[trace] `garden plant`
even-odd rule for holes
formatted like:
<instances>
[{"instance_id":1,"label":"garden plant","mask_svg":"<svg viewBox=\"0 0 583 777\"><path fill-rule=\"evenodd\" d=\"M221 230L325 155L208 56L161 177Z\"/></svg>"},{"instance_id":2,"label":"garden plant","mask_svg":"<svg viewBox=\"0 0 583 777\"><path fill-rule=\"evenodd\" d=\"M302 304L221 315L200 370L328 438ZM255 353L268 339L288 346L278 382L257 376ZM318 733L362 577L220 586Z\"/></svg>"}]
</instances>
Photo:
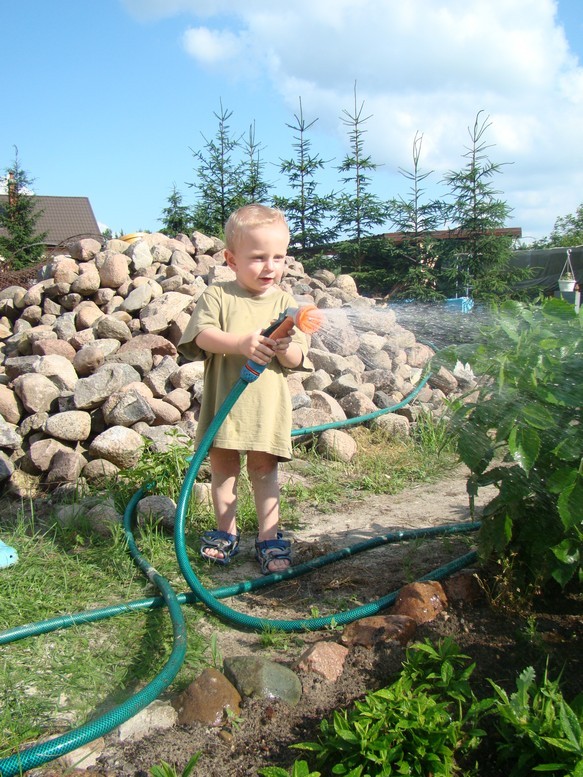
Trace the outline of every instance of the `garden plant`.
<instances>
[{"instance_id":1,"label":"garden plant","mask_svg":"<svg viewBox=\"0 0 583 777\"><path fill-rule=\"evenodd\" d=\"M459 404L453 416L460 458L469 468L468 492L472 497L484 486L495 485L499 492L485 509L479 543L482 559L494 561L509 587L527 597L556 583L563 587L572 580L583 581L583 430L582 419L583 353L583 312L575 313L573 305L550 297L537 304L505 303L498 309L495 324L483 332L482 342L468 351L456 351L456 357L471 360L472 368L481 379L481 386L469 403Z\"/></svg>"}]
</instances>

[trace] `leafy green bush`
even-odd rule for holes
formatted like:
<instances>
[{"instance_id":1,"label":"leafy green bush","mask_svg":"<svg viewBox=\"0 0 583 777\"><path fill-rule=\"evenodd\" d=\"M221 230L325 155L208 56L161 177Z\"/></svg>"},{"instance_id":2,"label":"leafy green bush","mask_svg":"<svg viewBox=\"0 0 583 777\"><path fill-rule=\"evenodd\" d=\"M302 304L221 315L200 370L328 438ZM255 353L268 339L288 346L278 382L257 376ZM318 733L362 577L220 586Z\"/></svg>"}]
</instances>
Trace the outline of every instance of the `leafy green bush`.
<instances>
[{"instance_id":1,"label":"leafy green bush","mask_svg":"<svg viewBox=\"0 0 583 777\"><path fill-rule=\"evenodd\" d=\"M474 748L485 733L474 725L483 706L476 701L467 682L474 666L465 666L466 658L451 640L447 639L434 648L428 641L410 647L400 676L391 686L369 693L349 711L335 711L331 723L324 719L320 726L321 735L318 741L302 743L296 747L314 752L318 764L328 767L331 773L348 777L407 774L423 777L428 774L445 777L454 774L457 769L455 754Z\"/></svg>"},{"instance_id":2,"label":"leafy green bush","mask_svg":"<svg viewBox=\"0 0 583 777\"><path fill-rule=\"evenodd\" d=\"M528 667L517 678L517 691L510 696L494 682L490 681L497 695L493 711L496 716L496 726L501 738L498 747L500 760L510 768L509 777L520 777L536 772L541 772L578 777L583 776L583 696L577 697L571 706L564 700L557 681L550 680L546 672L541 684L537 686L534 668Z\"/></svg>"},{"instance_id":3,"label":"leafy green bush","mask_svg":"<svg viewBox=\"0 0 583 777\"><path fill-rule=\"evenodd\" d=\"M517 692L510 694L490 679L495 695L477 701L470 686L474 666L451 639L447 638L435 646L427 639L408 648L399 677L392 685L368 694L350 710L335 711L331 722L324 720L320 725L321 734L317 742L304 742L293 747L312 752L323 773L351 777L389 777L393 775L450 776L473 761L470 774L480 774L492 757L492 746L496 749L495 763L510 777L524 777L536 772L546 772L561 777L583 777L583 693L567 704L556 680L551 680L546 673L541 683L537 685L534 669L527 667L516 679ZM320 771L312 772L305 761L296 761L289 772L280 767L267 767L259 771L262 777L318 777ZM488 718L494 722L488 738L480 726ZM493 773L491 763L487 773Z\"/></svg>"},{"instance_id":4,"label":"leafy green bush","mask_svg":"<svg viewBox=\"0 0 583 777\"><path fill-rule=\"evenodd\" d=\"M583 426L582 422L583 376L583 311L575 315L574 307L559 299L547 299L538 304L505 303L498 309L495 324L483 331L483 342L457 351L454 356L470 363L481 384L478 395L467 404L460 404L453 415L460 457L471 471L467 490L472 498L483 486L496 485L498 493L485 509L478 547L483 558L498 561L508 580L525 596L555 580L563 587L574 578L583 579Z\"/></svg>"}]
</instances>

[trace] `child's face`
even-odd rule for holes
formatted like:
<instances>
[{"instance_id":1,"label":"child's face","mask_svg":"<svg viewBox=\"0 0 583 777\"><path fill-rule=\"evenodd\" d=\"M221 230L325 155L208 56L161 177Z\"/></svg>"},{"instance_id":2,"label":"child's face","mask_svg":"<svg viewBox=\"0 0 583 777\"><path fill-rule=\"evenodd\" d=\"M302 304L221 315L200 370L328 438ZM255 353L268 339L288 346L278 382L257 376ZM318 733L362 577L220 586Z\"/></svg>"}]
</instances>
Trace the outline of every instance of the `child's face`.
<instances>
[{"instance_id":1,"label":"child's face","mask_svg":"<svg viewBox=\"0 0 583 777\"><path fill-rule=\"evenodd\" d=\"M289 242L289 233L285 225L278 223L248 229L240 236L237 246L233 251L225 250L225 256L228 264L235 273L237 282L242 288L255 295L262 295L270 292L280 282L284 268L284 262Z\"/></svg>"}]
</instances>

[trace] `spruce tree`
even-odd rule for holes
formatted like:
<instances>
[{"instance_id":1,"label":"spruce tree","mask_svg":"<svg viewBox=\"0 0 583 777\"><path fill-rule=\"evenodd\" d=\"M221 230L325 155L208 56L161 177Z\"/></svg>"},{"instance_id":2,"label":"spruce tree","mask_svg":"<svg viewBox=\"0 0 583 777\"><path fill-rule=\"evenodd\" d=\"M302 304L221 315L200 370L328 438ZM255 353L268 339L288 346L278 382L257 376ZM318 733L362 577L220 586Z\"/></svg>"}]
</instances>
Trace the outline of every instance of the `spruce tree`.
<instances>
[{"instance_id":1,"label":"spruce tree","mask_svg":"<svg viewBox=\"0 0 583 777\"><path fill-rule=\"evenodd\" d=\"M164 234L174 236L180 233L188 234L192 227L192 213L190 208L183 204L183 196L178 190L174 183L171 192L167 199L167 207L163 209L161 221L163 225L160 231Z\"/></svg>"},{"instance_id":2,"label":"spruce tree","mask_svg":"<svg viewBox=\"0 0 583 777\"><path fill-rule=\"evenodd\" d=\"M345 244L341 250L342 254L352 254L353 269L360 270L365 258L365 238L371 235L374 227L378 227L386 221L388 213L387 204L370 191L372 175L379 167L373 161L370 155L364 155L364 136L366 132L364 126L371 116L363 116L364 102L358 104L356 83L354 89L354 105L352 112L346 109L342 111L341 121L349 130L350 151L337 169L342 175L342 182L351 186L351 193L339 195L336 203L338 224L338 231L342 233L352 242L352 246Z\"/></svg>"},{"instance_id":3,"label":"spruce tree","mask_svg":"<svg viewBox=\"0 0 583 777\"><path fill-rule=\"evenodd\" d=\"M294 157L286 160L281 160L280 172L287 176L293 195L289 197L275 196L272 203L285 212L290 227L292 248L302 258L309 256L317 249L329 243L335 235L335 230L326 224L333 209L334 194L321 196L317 193L318 185L316 174L325 167L326 162L320 155L311 153L311 141L307 135L318 119L309 122L304 118L301 97L299 103L299 112L294 114L295 124L285 124L295 133L293 147L296 153Z\"/></svg>"},{"instance_id":4,"label":"spruce tree","mask_svg":"<svg viewBox=\"0 0 583 777\"><path fill-rule=\"evenodd\" d=\"M265 165L261 156L261 154L265 147L256 141L255 128L255 121L249 128L248 135L241 142L243 154L242 171L242 197L245 203L266 203L272 186L265 179L263 173Z\"/></svg>"},{"instance_id":5,"label":"spruce tree","mask_svg":"<svg viewBox=\"0 0 583 777\"><path fill-rule=\"evenodd\" d=\"M503 164L492 162L487 153L492 146L486 143L485 136L491 124L479 110L472 128L468 127L470 142L463 157L468 161L461 170L448 172L443 179L449 187L453 202L447 206L447 216L451 224L454 239L445 246L449 253L449 267L444 268L444 276L449 282L449 294L453 290L471 294L479 298L495 297L510 292L512 283L517 279L517 274L509 266L512 242L510 237L496 235L496 229L504 226L512 211L505 201L498 198L499 193L492 184L493 177L501 173Z\"/></svg>"},{"instance_id":6,"label":"spruce tree","mask_svg":"<svg viewBox=\"0 0 583 777\"><path fill-rule=\"evenodd\" d=\"M222 236L225 223L231 212L245 202L241 186L242 174L242 164L235 154L240 149L241 137L233 135L228 123L234 113L224 108L221 100L219 113L214 112L218 125L214 138L208 139L202 134L205 143L203 148L192 153L198 162L196 180L188 185L195 188L200 195L194 209L193 219L195 228L208 235Z\"/></svg>"},{"instance_id":7,"label":"spruce tree","mask_svg":"<svg viewBox=\"0 0 583 777\"><path fill-rule=\"evenodd\" d=\"M430 235L444 223L444 204L438 200L425 201L423 184L433 171L422 171L420 167L423 134L418 132L414 135L412 152L413 166L410 171L399 167L399 171L410 183L409 196L407 200L400 196L389 203L389 217L396 230L401 233L401 238L396 245L392 261L391 285L398 288L396 295L421 300L432 300L442 296L436 290L437 285L436 268L439 258L439 243Z\"/></svg>"},{"instance_id":8,"label":"spruce tree","mask_svg":"<svg viewBox=\"0 0 583 777\"><path fill-rule=\"evenodd\" d=\"M36 197L30 191L33 181L25 170L21 167L18 155L18 150L15 146L15 156L11 167L6 169L7 177L6 181L7 195L6 203L0 207L0 225L6 233L0 235L0 253L13 269L20 269L38 263L46 250L44 242L47 236L46 232L38 233L36 229L38 221L42 215L43 211L38 209Z\"/></svg>"}]
</instances>

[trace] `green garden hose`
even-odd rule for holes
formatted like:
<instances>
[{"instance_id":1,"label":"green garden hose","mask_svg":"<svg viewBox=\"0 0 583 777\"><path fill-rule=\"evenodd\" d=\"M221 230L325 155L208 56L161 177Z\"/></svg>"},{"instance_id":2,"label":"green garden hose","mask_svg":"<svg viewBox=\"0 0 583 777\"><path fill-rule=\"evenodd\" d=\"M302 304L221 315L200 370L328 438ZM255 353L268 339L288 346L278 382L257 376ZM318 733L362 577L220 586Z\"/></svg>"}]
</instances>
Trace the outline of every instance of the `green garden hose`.
<instances>
[{"instance_id":1,"label":"green garden hose","mask_svg":"<svg viewBox=\"0 0 583 777\"><path fill-rule=\"evenodd\" d=\"M55 759L104 735L135 715L158 697L175 678L184 660L186 649L186 630L181 604L201 601L214 613L240 627L261 630L275 628L284 631L317 630L333 624L342 625L376 613L394 602L398 591L360 607L331 616L296 620L272 620L247 616L221 604L219 600L305 574L317 568L380 545L409 539L474 531L480 527L479 522L392 533L375 538L310 561L287 570L235 585L210 591L204 588L191 568L185 545L185 519L191 491L201 465L221 424L247 385L261 374L263 366L248 362L211 424L189 466L177 504L175 530L175 549L180 568L191 589L190 593L177 595L169 584L139 552L132 531L137 505L146 491L147 485L134 494L125 511L123 524L130 553L141 571L160 591L161 596L60 617L0 632L0 645L28 637L83 623L93 622L124 613L167 606L173 627L173 647L168 660L160 672L143 689L119 706L84 725L46 742L30 747L0 761L0 777L13 777ZM357 418L294 431L292 435L316 433L326 429L364 422L405 405L417 395L427 380L427 375L413 392L398 405ZM419 579L424 580L441 579L474 562L477 554L472 551Z\"/></svg>"},{"instance_id":2,"label":"green garden hose","mask_svg":"<svg viewBox=\"0 0 583 777\"><path fill-rule=\"evenodd\" d=\"M181 607L171 586L139 552L135 544L129 523L135 512L135 507L144 494L144 489L140 489L132 498L124 514L124 522L130 553L145 576L158 588L169 611L173 628L173 646L170 656L160 672L144 688L117 707L85 724L58 737L41 743L0 760L0 776L5 777L13 777L55 759L84 745L106 734L134 716L141 710L157 699L175 678L185 658L187 639L185 622Z\"/></svg>"},{"instance_id":3,"label":"green garden hose","mask_svg":"<svg viewBox=\"0 0 583 777\"><path fill-rule=\"evenodd\" d=\"M383 607L389 606L386 598L334 615L305 619L297 619L289 620L260 618L239 612L221 603L215 595L204 587L191 567L185 543L185 527L190 495L201 465L221 424L236 400L249 383L257 379L265 367L252 362L250 367L248 362L243 368L240 377L211 423L190 463L177 503L174 534L176 557L183 575L193 593L215 614L242 628L261 631L270 628L286 632L324 629L332 624L343 625L358 619L375 614ZM268 583L274 583L297 575L297 567L286 571L273 573L267 577ZM351 423L356 419L349 419L348 422L337 422L325 425L326 429ZM361 418L367 420L389 410L384 409ZM306 563L308 569L315 569L317 559ZM465 556L456 569L471 563ZM302 433L308 433L321 427L314 427L310 430L298 430ZM443 575L451 574L453 567ZM473 525L472 530L476 529L478 525ZM418 386L416 393L422 388ZM470 554L474 560L476 555ZM464 531L468 530L465 524Z\"/></svg>"}]
</instances>

